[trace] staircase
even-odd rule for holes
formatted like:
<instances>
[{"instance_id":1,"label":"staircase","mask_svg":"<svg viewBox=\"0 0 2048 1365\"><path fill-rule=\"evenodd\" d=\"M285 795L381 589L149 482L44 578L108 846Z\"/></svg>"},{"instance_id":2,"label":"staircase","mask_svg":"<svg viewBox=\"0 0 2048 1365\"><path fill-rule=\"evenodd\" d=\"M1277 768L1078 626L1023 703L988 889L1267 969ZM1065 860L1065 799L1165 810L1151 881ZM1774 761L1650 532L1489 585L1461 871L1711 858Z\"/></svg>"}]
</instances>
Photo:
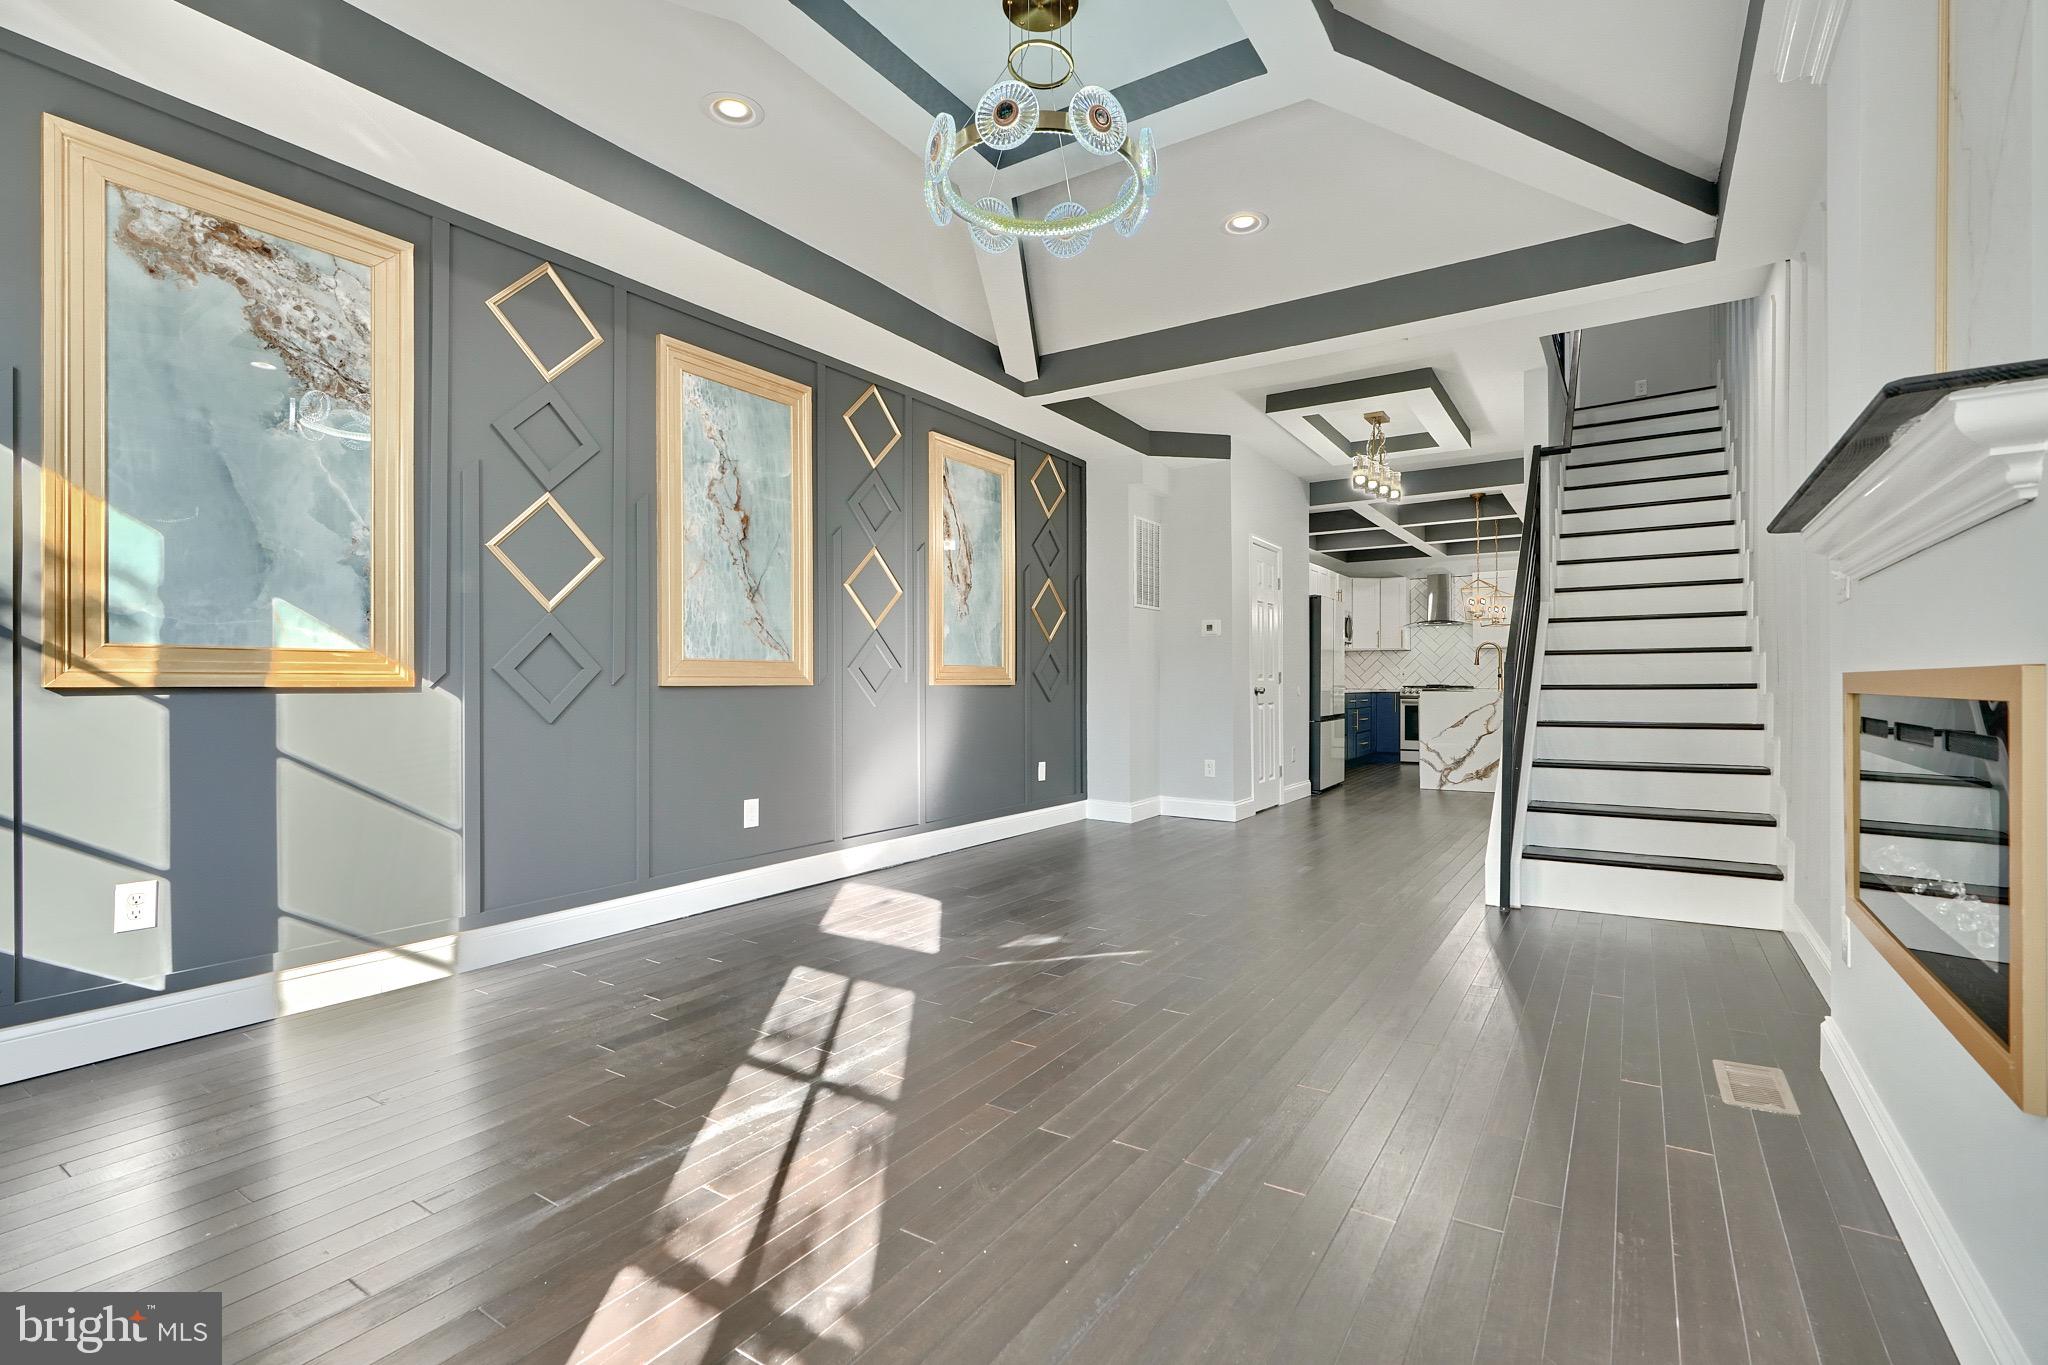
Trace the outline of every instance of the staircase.
<instances>
[{"instance_id":1,"label":"staircase","mask_svg":"<svg viewBox=\"0 0 2048 1365\"><path fill-rule=\"evenodd\" d=\"M1719 392L1707 387L1576 409L1564 469L1536 696L1520 881L1522 904L1768 928L1780 925L1783 890L1772 741L1766 725L1743 521L1729 463Z\"/></svg>"}]
</instances>

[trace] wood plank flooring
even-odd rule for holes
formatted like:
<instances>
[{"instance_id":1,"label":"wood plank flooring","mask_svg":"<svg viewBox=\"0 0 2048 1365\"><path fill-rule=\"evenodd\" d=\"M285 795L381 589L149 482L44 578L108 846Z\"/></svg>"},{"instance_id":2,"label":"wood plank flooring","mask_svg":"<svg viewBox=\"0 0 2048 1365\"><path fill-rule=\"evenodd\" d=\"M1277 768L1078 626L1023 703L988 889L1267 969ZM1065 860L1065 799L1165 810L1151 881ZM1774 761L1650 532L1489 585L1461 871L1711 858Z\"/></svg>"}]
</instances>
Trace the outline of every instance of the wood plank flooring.
<instances>
[{"instance_id":1,"label":"wood plank flooring","mask_svg":"<svg viewBox=\"0 0 2048 1365\"><path fill-rule=\"evenodd\" d=\"M1818 996L1779 935L1538 910L1503 918L1479 904L1485 801L1415 790L1412 769L1375 768L1329 794L1232 826L1180 820L1070 826L426 986L0 1090L0 1289L213 1289L224 1295L228 1361L504 1365L779 1362L1810 1362L1923 1365L1954 1359L1817 1068ZM1784 1118L1722 1105L1713 1084L1715 1057L1783 1066L1804 1113Z\"/></svg>"}]
</instances>

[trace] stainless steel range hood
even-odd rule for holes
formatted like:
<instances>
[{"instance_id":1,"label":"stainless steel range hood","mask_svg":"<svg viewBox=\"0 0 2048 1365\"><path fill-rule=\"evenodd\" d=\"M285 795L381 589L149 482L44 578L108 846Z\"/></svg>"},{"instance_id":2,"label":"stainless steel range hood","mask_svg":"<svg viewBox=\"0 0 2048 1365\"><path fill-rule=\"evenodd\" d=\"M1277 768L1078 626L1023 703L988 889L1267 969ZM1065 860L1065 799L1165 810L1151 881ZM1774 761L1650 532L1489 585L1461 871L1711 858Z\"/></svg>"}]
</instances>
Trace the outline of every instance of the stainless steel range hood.
<instances>
[{"instance_id":1,"label":"stainless steel range hood","mask_svg":"<svg viewBox=\"0 0 2048 1365\"><path fill-rule=\"evenodd\" d=\"M1462 601L1454 585L1453 575L1446 573L1435 573L1426 576L1423 615L1414 624L1439 624L1452 625L1465 624L1462 608Z\"/></svg>"}]
</instances>

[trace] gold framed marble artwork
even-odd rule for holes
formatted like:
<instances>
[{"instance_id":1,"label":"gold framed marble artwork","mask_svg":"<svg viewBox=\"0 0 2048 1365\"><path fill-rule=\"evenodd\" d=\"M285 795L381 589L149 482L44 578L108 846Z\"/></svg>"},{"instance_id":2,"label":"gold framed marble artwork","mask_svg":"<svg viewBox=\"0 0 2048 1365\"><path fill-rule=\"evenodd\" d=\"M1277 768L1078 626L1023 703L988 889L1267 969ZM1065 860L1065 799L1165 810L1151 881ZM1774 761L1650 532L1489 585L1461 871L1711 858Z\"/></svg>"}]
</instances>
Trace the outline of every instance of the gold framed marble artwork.
<instances>
[{"instance_id":1,"label":"gold framed marble artwork","mask_svg":"<svg viewBox=\"0 0 2048 1365\"><path fill-rule=\"evenodd\" d=\"M1016 681L1016 632L1017 596L1014 533L1014 461L938 433L930 434L927 490L929 563L927 567L929 682L934 685L1014 685Z\"/></svg>"},{"instance_id":2,"label":"gold framed marble artwork","mask_svg":"<svg viewBox=\"0 0 2048 1365\"><path fill-rule=\"evenodd\" d=\"M658 681L663 686L805 686L813 683L813 391L809 386L664 335L657 340L657 465Z\"/></svg>"},{"instance_id":3,"label":"gold framed marble artwork","mask_svg":"<svg viewBox=\"0 0 2048 1365\"><path fill-rule=\"evenodd\" d=\"M413 685L413 248L407 242L60 118L43 117L44 413L43 520L44 684L55 689L390 688Z\"/></svg>"}]
</instances>

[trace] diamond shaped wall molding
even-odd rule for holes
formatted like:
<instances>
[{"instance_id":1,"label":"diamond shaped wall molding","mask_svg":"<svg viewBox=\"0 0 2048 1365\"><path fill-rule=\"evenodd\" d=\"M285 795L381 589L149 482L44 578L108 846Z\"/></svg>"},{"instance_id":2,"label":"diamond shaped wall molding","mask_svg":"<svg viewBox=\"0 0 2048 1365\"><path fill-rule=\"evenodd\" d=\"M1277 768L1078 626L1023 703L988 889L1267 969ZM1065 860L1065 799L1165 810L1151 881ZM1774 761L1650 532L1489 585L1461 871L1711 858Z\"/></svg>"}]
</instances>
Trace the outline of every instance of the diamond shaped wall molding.
<instances>
[{"instance_id":1,"label":"diamond shaped wall molding","mask_svg":"<svg viewBox=\"0 0 2048 1365\"><path fill-rule=\"evenodd\" d=\"M492 426L544 488L552 490L602 449L563 395L551 383L544 386L493 420ZM551 461L526 439L520 428L540 413L551 408L576 443L569 452Z\"/></svg>"},{"instance_id":2,"label":"diamond shaped wall molding","mask_svg":"<svg viewBox=\"0 0 2048 1365\"><path fill-rule=\"evenodd\" d=\"M843 421L871 467L878 467L880 463L901 439L901 432L892 411L876 385L872 384L844 411ZM877 406L888 425L890 434L878 449L871 449L855 420L856 415L870 400Z\"/></svg>"},{"instance_id":3,"label":"diamond shaped wall molding","mask_svg":"<svg viewBox=\"0 0 2048 1365\"><path fill-rule=\"evenodd\" d=\"M567 708L603 671L593 654L556 617L546 616L492 667L494 671L549 724L554 723ZM563 648L578 666L577 671L554 696L546 695L520 670L551 637Z\"/></svg>"},{"instance_id":4,"label":"diamond shaped wall molding","mask_svg":"<svg viewBox=\"0 0 2048 1365\"><path fill-rule=\"evenodd\" d=\"M1067 489L1057 464L1050 455L1045 455L1034 471L1029 482L1045 516L1050 518L1066 497ZM1041 479L1047 472L1051 475L1050 486L1052 490L1049 497L1046 486L1041 486Z\"/></svg>"},{"instance_id":5,"label":"diamond shaped wall molding","mask_svg":"<svg viewBox=\"0 0 2048 1365\"><path fill-rule=\"evenodd\" d=\"M1031 613L1045 640L1049 643L1055 638L1066 618L1067 612L1063 601L1052 580L1048 577L1032 600ZM1051 599L1053 611L1050 625L1041 609L1048 595Z\"/></svg>"},{"instance_id":6,"label":"diamond shaped wall molding","mask_svg":"<svg viewBox=\"0 0 2048 1365\"><path fill-rule=\"evenodd\" d=\"M489 551L544 609L551 614L591 574L605 562L605 556L555 498L552 492L544 492L541 496L486 542ZM550 509L591 556L587 563L552 595L543 592L512 558L505 547L505 542L544 508Z\"/></svg>"},{"instance_id":7,"label":"diamond shaped wall molding","mask_svg":"<svg viewBox=\"0 0 2048 1365\"><path fill-rule=\"evenodd\" d=\"M873 631L878 630L902 597L904 592L878 547L870 547L866 555L843 582L843 587ZM888 586L889 597L878 610L871 611L856 585L871 565L881 574Z\"/></svg>"},{"instance_id":8,"label":"diamond shaped wall molding","mask_svg":"<svg viewBox=\"0 0 2048 1365\"><path fill-rule=\"evenodd\" d=\"M545 381L552 381L602 344L603 339L550 261L539 265L486 300L486 306ZM545 364L506 315L503 307L522 291L544 277L551 283L588 333L588 341L552 366Z\"/></svg>"}]
</instances>

